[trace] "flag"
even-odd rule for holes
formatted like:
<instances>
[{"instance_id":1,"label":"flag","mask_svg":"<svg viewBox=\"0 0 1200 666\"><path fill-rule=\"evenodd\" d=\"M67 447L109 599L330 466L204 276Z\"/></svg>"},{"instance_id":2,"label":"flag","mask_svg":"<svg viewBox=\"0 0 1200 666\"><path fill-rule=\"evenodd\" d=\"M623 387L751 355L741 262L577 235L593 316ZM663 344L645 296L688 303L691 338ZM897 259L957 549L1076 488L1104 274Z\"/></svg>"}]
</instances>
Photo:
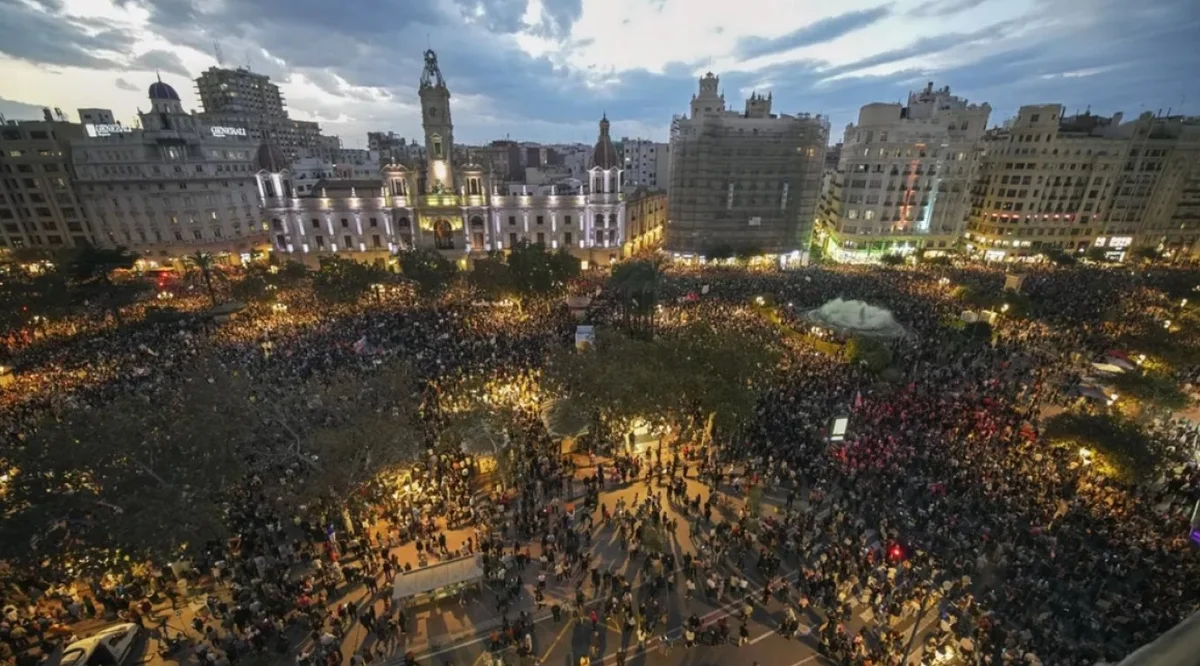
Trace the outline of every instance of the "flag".
<instances>
[{"instance_id":1,"label":"flag","mask_svg":"<svg viewBox=\"0 0 1200 666\"><path fill-rule=\"evenodd\" d=\"M854 403L854 409L858 409L862 407L862 398L861 391L856 391L856 397Z\"/></svg>"},{"instance_id":2,"label":"flag","mask_svg":"<svg viewBox=\"0 0 1200 666\"><path fill-rule=\"evenodd\" d=\"M366 350L368 345L368 341L365 335L353 345L353 349L354 353L359 354L363 354Z\"/></svg>"}]
</instances>

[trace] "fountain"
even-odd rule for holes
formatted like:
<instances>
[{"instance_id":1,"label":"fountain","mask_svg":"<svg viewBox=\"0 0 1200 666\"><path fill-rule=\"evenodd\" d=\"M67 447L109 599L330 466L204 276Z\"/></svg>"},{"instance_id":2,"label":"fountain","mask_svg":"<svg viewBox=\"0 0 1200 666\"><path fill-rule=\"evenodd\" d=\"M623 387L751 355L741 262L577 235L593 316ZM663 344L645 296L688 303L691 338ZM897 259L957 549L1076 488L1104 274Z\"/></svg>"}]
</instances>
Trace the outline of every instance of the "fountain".
<instances>
[{"instance_id":1,"label":"fountain","mask_svg":"<svg viewBox=\"0 0 1200 666\"><path fill-rule=\"evenodd\" d=\"M861 301L836 298L826 303L819 308L809 311L803 316L814 325L830 328L844 335L855 335L879 338L900 338L906 336L908 332L901 324L897 322L890 311Z\"/></svg>"}]
</instances>

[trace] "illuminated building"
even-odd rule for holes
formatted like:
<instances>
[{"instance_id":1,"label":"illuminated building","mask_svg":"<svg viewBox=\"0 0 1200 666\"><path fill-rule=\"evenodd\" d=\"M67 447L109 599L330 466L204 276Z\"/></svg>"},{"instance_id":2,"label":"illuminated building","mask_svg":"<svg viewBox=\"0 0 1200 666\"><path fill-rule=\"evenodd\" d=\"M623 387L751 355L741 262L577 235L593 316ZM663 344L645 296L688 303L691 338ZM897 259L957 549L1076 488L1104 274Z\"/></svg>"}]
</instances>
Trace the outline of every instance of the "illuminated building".
<instances>
[{"instance_id":1,"label":"illuminated building","mask_svg":"<svg viewBox=\"0 0 1200 666\"><path fill-rule=\"evenodd\" d=\"M689 116L677 116L672 123L670 150L669 206L671 219L667 229L665 248L682 256L702 256L719 248L768 254L801 253L808 250L816 204L820 193L822 164L828 139L829 124L822 116L772 114L773 97L751 94L742 113L726 109L723 95L719 93L719 78L710 73L699 81L699 94L692 98Z\"/></svg>"},{"instance_id":2,"label":"illuminated building","mask_svg":"<svg viewBox=\"0 0 1200 666\"><path fill-rule=\"evenodd\" d=\"M990 260L1032 257L1051 249L1080 254L1093 247L1103 248L1111 259L1121 259L1132 246L1142 245L1185 254L1195 249L1200 227L1200 144L1200 121L1178 117L1157 117L1149 112L1124 124L1120 113L1107 118L1086 112L1066 117L1061 105L1022 106L1016 118L1003 129L990 132L985 140L981 177L977 185L968 239L975 250Z\"/></svg>"},{"instance_id":3,"label":"illuminated building","mask_svg":"<svg viewBox=\"0 0 1200 666\"><path fill-rule=\"evenodd\" d=\"M0 126L0 249L33 248L56 250L91 242L92 231L71 175L69 141L85 136L86 126L68 122L61 115L54 117L47 108L44 120L12 121Z\"/></svg>"},{"instance_id":4,"label":"illuminated building","mask_svg":"<svg viewBox=\"0 0 1200 666\"><path fill-rule=\"evenodd\" d=\"M89 124L86 137L71 141L71 157L79 197L93 228L93 237L99 246L125 246L149 260L169 260L201 250L234 262L248 258L251 250L263 248L267 239L259 214L253 158L255 147L243 128L208 125L197 114L185 113L178 95L171 86L159 81L149 87L150 111L139 114L140 128Z\"/></svg>"},{"instance_id":5,"label":"illuminated building","mask_svg":"<svg viewBox=\"0 0 1200 666\"><path fill-rule=\"evenodd\" d=\"M838 163L823 194L818 235L828 256L845 261L867 261L888 253L908 253L919 249L944 250L953 248L965 229L971 208L971 186L977 172L980 140L984 134L991 108L986 104L970 104L965 99L951 95L948 87L934 90L932 82L924 90L909 94L908 105L875 103L861 107L857 124L847 125Z\"/></svg>"},{"instance_id":6,"label":"illuminated building","mask_svg":"<svg viewBox=\"0 0 1200 666\"><path fill-rule=\"evenodd\" d=\"M426 160L415 169L401 164L385 164L376 178L319 181L303 196L295 190L295 174L284 154L265 143L259 150L258 191L269 222L274 249L311 264L320 256L337 253L363 260L380 261L397 251L410 248L436 249L459 256L504 250L524 240L554 249L565 248L593 263L604 264L619 258L624 239L625 200L621 192L623 173L609 133L609 121L603 117L586 182L574 178L546 185L507 185L477 162L455 163L453 156L453 128L450 91L438 65L436 53L427 50L419 91L422 112Z\"/></svg>"}]
</instances>

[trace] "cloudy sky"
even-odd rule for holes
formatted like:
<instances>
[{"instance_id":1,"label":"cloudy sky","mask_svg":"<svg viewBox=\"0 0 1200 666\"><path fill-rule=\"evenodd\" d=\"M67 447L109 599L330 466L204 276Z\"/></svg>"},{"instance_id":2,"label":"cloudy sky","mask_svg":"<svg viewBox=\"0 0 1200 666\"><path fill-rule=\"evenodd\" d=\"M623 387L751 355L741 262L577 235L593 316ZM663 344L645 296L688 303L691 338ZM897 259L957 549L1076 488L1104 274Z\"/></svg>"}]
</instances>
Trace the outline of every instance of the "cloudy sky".
<instances>
[{"instance_id":1,"label":"cloudy sky","mask_svg":"<svg viewBox=\"0 0 1200 666\"><path fill-rule=\"evenodd\" d=\"M191 79L215 63L214 42L219 43L226 67L247 65L280 83L294 118L319 121L349 147L363 147L367 130L392 130L411 137L420 133L415 94L425 47L435 48L452 92L457 141L475 143L509 136L523 140L592 142L600 114L607 111L615 135L666 139L672 114L684 112L698 76L709 70L720 75L727 100L738 108L750 90L773 91L776 112L813 112L830 116L835 140L863 103L898 100L930 80L993 108L992 123L1000 123L1024 103L1057 103L1101 113L1167 109L1200 114L1200 2L1189 0L849 0L439 0L0 0L0 113L10 118L40 117L42 106L60 107L73 118L78 107L108 107L128 123L157 72L180 92L186 107L200 108Z\"/></svg>"}]
</instances>

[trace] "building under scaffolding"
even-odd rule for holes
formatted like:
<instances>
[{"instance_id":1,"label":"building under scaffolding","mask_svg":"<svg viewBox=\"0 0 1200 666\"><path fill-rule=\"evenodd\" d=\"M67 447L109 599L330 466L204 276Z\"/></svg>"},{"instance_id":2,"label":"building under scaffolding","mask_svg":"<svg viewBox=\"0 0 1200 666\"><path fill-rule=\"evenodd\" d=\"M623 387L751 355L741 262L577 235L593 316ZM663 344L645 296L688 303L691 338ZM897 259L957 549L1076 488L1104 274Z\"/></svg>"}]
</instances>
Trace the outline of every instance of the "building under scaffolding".
<instances>
[{"instance_id":1,"label":"building under scaffolding","mask_svg":"<svg viewBox=\"0 0 1200 666\"><path fill-rule=\"evenodd\" d=\"M821 116L771 114L772 96L750 95L743 113L725 110L724 97L718 93L719 79L710 73L700 80L700 93L692 98L690 116L676 116L671 127L671 163L666 250L683 254L708 255L725 251L756 254L781 254L808 250L815 210L820 194L823 163L829 134L829 122Z\"/></svg>"}]
</instances>

